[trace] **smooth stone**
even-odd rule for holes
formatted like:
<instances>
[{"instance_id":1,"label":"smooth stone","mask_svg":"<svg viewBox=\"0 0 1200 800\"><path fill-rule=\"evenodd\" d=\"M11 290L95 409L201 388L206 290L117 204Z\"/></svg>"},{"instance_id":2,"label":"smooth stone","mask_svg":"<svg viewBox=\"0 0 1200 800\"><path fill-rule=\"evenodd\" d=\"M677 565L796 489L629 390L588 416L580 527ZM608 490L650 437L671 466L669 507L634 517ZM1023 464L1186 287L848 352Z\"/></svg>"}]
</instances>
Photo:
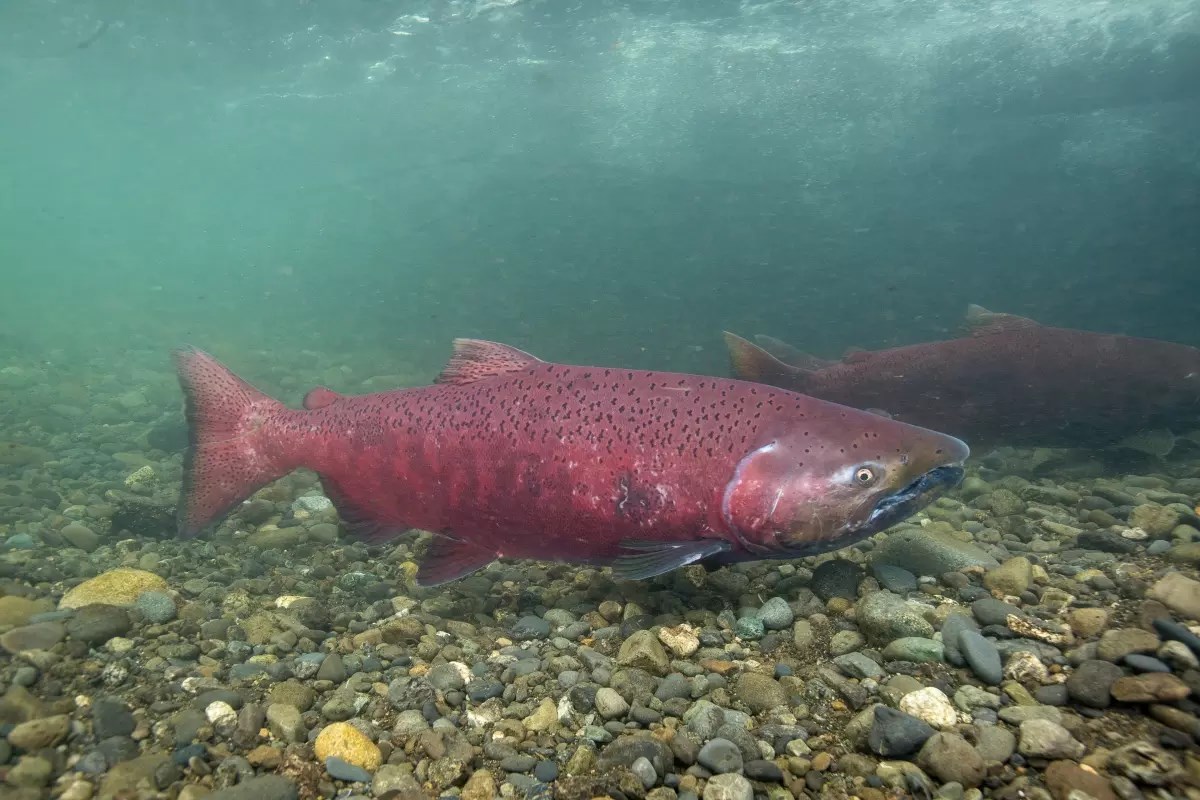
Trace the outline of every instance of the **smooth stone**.
<instances>
[{"instance_id":1,"label":"smooth stone","mask_svg":"<svg viewBox=\"0 0 1200 800\"><path fill-rule=\"evenodd\" d=\"M708 742L701 748L697 757L697 762L715 774L732 773L740 772L743 767L743 757L737 745L727 739L715 738Z\"/></svg>"},{"instance_id":2,"label":"smooth stone","mask_svg":"<svg viewBox=\"0 0 1200 800\"><path fill-rule=\"evenodd\" d=\"M980 680L989 685L999 685L1003 679L1003 671L1000 654L995 644L976 631L963 630L959 638L959 644L963 657L971 669Z\"/></svg>"},{"instance_id":3,"label":"smooth stone","mask_svg":"<svg viewBox=\"0 0 1200 800\"><path fill-rule=\"evenodd\" d=\"M867 742L871 751L880 756L887 758L901 757L917 752L921 747L936 731L928 724L917 717L879 704L874 711L874 721L869 733Z\"/></svg>"}]
</instances>

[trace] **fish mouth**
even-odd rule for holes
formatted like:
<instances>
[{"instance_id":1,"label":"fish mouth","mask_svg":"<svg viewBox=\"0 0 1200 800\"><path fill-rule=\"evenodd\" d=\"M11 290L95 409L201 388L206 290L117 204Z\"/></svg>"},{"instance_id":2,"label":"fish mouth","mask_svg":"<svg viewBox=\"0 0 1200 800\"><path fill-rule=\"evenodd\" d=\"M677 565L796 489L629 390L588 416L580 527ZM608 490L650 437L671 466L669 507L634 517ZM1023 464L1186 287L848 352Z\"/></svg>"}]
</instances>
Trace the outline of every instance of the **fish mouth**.
<instances>
[{"instance_id":1,"label":"fish mouth","mask_svg":"<svg viewBox=\"0 0 1200 800\"><path fill-rule=\"evenodd\" d=\"M922 474L915 480L900 490L884 497L879 500L870 514L859 528L859 532L868 531L872 533L881 531L909 517L934 500L939 495L961 483L965 474L965 468L960 464L951 464L937 467Z\"/></svg>"}]
</instances>

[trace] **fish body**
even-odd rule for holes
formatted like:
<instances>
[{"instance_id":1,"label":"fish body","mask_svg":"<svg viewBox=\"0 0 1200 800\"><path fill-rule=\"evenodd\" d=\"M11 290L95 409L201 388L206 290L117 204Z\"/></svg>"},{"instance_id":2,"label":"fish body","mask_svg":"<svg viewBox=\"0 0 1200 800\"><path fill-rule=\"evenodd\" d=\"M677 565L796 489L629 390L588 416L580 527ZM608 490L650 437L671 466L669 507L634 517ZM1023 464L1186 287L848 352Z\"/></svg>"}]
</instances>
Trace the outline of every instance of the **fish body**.
<instances>
[{"instance_id":1,"label":"fish body","mask_svg":"<svg viewBox=\"0 0 1200 800\"><path fill-rule=\"evenodd\" d=\"M458 339L454 356L434 386L347 397L319 387L307 395L303 410L291 409L253 388L204 352L186 349L175 354L191 432L178 520L182 535L195 535L216 522L259 487L299 467L313 468L344 521L358 534L379 542L415 527L437 534L417 576L422 585L435 585L467 574L500 557L612 565L619 576L641 579L708 557L726 561L800 556L844 547L909 515L961 478L967 445L951 437L786 391L747 382L671 373L553 364L501 344Z\"/></svg>"},{"instance_id":2,"label":"fish body","mask_svg":"<svg viewBox=\"0 0 1200 800\"><path fill-rule=\"evenodd\" d=\"M814 363L810 356L794 360L776 340L767 340L762 347L727 333L734 375L859 408L880 408L898 420L945 431L976 443L1087 446L1109 445L1137 431L1180 423L1193 428L1200 419L1200 350L1171 342L1045 326L1028 319L971 306L966 317L972 334L960 338L869 352L855 351L839 362Z\"/></svg>"}]
</instances>

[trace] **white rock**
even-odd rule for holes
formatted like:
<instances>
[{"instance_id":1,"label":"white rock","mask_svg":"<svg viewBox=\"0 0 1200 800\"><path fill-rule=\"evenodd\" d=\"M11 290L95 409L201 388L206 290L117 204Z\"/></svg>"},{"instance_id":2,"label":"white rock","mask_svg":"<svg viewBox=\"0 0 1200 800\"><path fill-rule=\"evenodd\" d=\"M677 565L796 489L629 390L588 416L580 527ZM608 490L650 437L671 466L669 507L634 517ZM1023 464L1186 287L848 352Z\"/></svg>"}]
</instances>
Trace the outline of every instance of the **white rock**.
<instances>
[{"instance_id":1,"label":"white rock","mask_svg":"<svg viewBox=\"0 0 1200 800\"><path fill-rule=\"evenodd\" d=\"M932 687L926 687L908 694L903 697L898 705L900 710L920 719L935 728L942 729L955 725L958 721L958 715L949 698L939 689Z\"/></svg>"}]
</instances>

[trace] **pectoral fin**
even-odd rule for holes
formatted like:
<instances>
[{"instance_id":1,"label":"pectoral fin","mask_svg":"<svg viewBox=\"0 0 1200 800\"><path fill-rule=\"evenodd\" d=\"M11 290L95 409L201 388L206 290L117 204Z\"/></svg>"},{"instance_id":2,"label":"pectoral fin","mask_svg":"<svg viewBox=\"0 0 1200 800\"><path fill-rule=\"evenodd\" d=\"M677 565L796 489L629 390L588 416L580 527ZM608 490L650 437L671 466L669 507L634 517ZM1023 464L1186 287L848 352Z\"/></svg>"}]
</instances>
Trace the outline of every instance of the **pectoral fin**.
<instances>
[{"instance_id":1,"label":"pectoral fin","mask_svg":"<svg viewBox=\"0 0 1200 800\"><path fill-rule=\"evenodd\" d=\"M614 575L624 579L637 580L653 577L696 562L708 557L731 549L729 542L715 539L699 539L691 541L659 541L625 540L621 543L622 548L632 552L618 557L612 567Z\"/></svg>"},{"instance_id":2,"label":"pectoral fin","mask_svg":"<svg viewBox=\"0 0 1200 800\"><path fill-rule=\"evenodd\" d=\"M432 587L452 581L477 571L496 559L496 553L469 543L441 536L435 536L430 544L417 572L416 581L419 586Z\"/></svg>"}]
</instances>

